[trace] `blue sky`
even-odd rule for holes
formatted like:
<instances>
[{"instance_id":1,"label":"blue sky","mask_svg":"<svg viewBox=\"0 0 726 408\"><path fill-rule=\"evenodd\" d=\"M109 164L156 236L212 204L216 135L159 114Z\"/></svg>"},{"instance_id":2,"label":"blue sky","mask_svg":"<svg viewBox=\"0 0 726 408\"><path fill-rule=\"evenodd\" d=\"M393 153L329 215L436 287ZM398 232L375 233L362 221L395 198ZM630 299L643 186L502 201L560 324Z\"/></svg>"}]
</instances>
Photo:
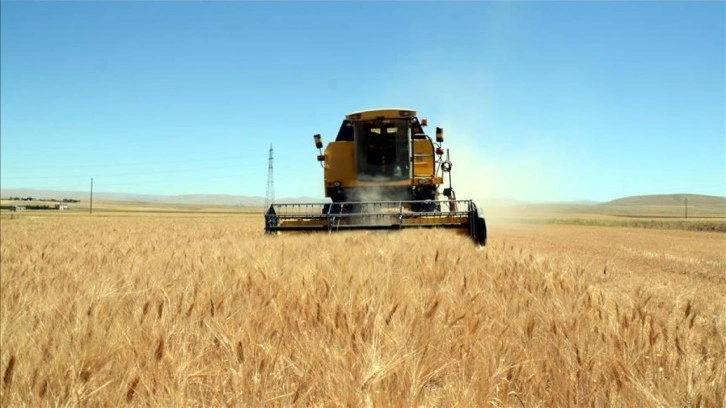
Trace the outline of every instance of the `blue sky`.
<instances>
[{"instance_id":1,"label":"blue sky","mask_svg":"<svg viewBox=\"0 0 726 408\"><path fill-rule=\"evenodd\" d=\"M459 198L508 197L527 201L606 200L636 194L687 193L726 195L726 155L724 2L587 2L195 2L1 2L0 181L2 188L35 188L86 191L92 176L95 191L159 194L265 194L269 145L275 148L275 196L323 196L322 173L311 136L320 132L325 142L334 138L343 116L351 111L387 106L414 108L434 126L444 126L453 164L453 183Z\"/></svg>"}]
</instances>

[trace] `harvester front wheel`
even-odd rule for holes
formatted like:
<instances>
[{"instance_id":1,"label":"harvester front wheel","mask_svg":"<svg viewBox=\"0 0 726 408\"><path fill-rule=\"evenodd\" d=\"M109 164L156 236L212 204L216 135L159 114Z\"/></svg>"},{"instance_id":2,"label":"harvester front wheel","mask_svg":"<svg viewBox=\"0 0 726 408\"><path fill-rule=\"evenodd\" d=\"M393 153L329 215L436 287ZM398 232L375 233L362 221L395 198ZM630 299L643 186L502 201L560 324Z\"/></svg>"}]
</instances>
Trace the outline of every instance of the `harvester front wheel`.
<instances>
[{"instance_id":1,"label":"harvester front wheel","mask_svg":"<svg viewBox=\"0 0 726 408\"><path fill-rule=\"evenodd\" d=\"M475 226L474 237L477 243L485 247L487 240L487 228L485 219L478 215L475 221Z\"/></svg>"}]
</instances>

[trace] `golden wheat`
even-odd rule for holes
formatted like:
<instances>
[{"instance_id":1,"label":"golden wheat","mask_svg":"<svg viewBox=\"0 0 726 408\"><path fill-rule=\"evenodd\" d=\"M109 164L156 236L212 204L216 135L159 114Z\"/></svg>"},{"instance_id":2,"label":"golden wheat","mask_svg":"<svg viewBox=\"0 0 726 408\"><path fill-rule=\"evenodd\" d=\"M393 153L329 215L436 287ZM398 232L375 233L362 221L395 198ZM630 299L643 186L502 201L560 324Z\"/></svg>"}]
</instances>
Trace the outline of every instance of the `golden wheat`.
<instances>
[{"instance_id":1,"label":"golden wheat","mask_svg":"<svg viewBox=\"0 0 726 408\"><path fill-rule=\"evenodd\" d=\"M721 406L726 398L726 307L720 294L663 297L644 285L618 292L601 285L593 274L577 262L559 262L494 238L486 249L477 249L467 237L440 231L412 231L263 236L261 218L230 216L145 217L92 216L2 219L1 229L0 360L3 376L0 400L3 406L122 405L364 406Z\"/></svg>"}]
</instances>

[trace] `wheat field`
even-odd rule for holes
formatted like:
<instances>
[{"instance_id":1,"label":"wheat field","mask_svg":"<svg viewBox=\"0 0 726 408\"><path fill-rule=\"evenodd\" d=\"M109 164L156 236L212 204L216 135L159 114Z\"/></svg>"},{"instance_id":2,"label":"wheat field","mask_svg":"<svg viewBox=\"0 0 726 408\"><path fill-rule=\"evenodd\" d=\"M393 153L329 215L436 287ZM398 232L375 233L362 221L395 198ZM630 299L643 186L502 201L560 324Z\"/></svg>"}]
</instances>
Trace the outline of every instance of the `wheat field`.
<instances>
[{"instance_id":1,"label":"wheat field","mask_svg":"<svg viewBox=\"0 0 726 408\"><path fill-rule=\"evenodd\" d=\"M440 230L264 236L262 217L230 215L76 216L24 216L0 219L0 376L1 406L295 406L412 407L691 406L714 407L726 405L726 300L720 286L701 292L654 289L647 281L614 287L603 283L608 270L587 266L575 257L563 260L534 249L526 240L503 240L492 226L489 246L479 249L468 237ZM725 271L718 255L712 270Z\"/></svg>"}]
</instances>

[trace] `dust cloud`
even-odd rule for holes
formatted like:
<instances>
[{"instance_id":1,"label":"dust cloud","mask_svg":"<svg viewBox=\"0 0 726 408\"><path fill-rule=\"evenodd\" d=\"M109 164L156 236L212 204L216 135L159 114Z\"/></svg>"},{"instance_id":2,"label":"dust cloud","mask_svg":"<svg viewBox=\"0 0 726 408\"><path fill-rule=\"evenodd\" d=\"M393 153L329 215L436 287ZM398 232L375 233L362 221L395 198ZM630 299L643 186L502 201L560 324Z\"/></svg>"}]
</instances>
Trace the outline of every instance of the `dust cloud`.
<instances>
[{"instance_id":1,"label":"dust cloud","mask_svg":"<svg viewBox=\"0 0 726 408\"><path fill-rule=\"evenodd\" d=\"M409 96L410 100L398 105L415 107L418 118L427 118L430 122L425 130L433 139L436 127L443 127L445 139L442 148L449 149L452 166L452 185L458 199L474 199L478 207L514 201L534 202L559 200L565 197L579 196L581 192L570 192L572 183L578 176L571 170L574 166L572 152L576 150L575 146L554 145L548 129L537 129L535 125L514 122L513 115L499 106L506 101L494 90L497 79L496 72L490 72L485 68L463 70L453 66L436 68L433 72L428 66L410 75L418 78L420 86ZM490 17L495 23L505 10L495 9ZM503 118L501 110L508 112L509 116ZM396 93L391 93L391 98L397 98ZM444 184L448 187L448 176Z\"/></svg>"},{"instance_id":2,"label":"dust cloud","mask_svg":"<svg viewBox=\"0 0 726 408\"><path fill-rule=\"evenodd\" d=\"M380 189L372 188L358 192L356 201L373 202L388 201L392 201L395 199L389 196L383 191Z\"/></svg>"},{"instance_id":3,"label":"dust cloud","mask_svg":"<svg viewBox=\"0 0 726 408\"><path fill-rule=\"evenodd\" d=\"M466 120L473 116L461 116L438 120L445 132L444 149L449 149L452 164L451 183L458 199L473 199L477 206L485 210L490 209L500 213L515 204L526 202L540 202L556 200L566 188L567 176L562 159L556 151L523 146L519 152L516 145L505 149L487 149L487 143L505 135L488 134L467 124ZM448 187L448 176L444 184ZM495 144L501 146L501 142Z\"/></svg>"},{"instance_id":4,"label":"dust cloud","mask_svg":"<svg viewBox=\"0 0 726 408\"><path fill-rule=\"evenodd\" d=\"M426 131L433 139L436 126L444 128L445 140L442 147L449 150L450 160L452 164L451 181L457 200L473 200L482 211L492 213L502 213L515 204L555 201L567 195L569 190L568 184L573 178L566 169L568 165L566 156L554 146L546 146L544 141L534 145L522 145L521 139L518 135L496 134L481 124L482 119L487 117L486 108L478 111L471 106L467 108L446 107L441 106L440 110L442 114L432 119ZM392 201L385 191L372 189L360 193L357 201ZM439 190L440 194L449 184L448 174L444 173L444 183ZM444 202L447 198L441 195L439 199ZM421 112L421 117L426 117L426 112Z\"/></svg>"}]
</instances>

